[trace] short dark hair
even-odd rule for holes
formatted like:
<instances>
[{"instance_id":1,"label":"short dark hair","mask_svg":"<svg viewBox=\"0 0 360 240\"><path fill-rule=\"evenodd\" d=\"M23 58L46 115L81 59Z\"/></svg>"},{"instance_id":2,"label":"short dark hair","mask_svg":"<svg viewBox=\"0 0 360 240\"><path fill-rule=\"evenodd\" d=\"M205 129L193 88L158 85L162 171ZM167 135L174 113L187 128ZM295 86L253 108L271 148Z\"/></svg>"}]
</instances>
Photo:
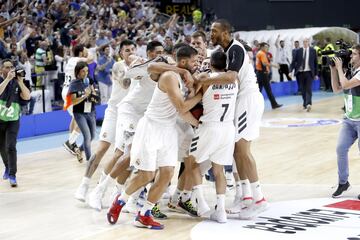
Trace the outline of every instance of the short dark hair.
<instances>
[{"instance_id":1,"label":"short dark hair","mask_svg":"<svg viewBox=\"0 0 360 240\"><path fill-rule=\"evenodd\" d=\"M14 65L13 61L11 59L8 58L1 60L0 64L1 62L1 68L5 62L9 62L13 65Z\"/></svg>"},{"instance_id":2,"label":"short dark hair","mask_svg":"<svg viewBox=\"0 0 360 240\"><path fill-rule=\"evenodd\" d=\"M227 57L225 53L221 51L216 51L212 53L210 59L210 63L212 67L218 70L222 70L226 69L226 65Z\"/></svg>"},{"instance_id":3,"label":"short dark hair","mask_svg":"<svg viewBox=\"0 0 360 240\"><path fill-rule=\"evenodd\" d=\"M84 46L83 44L79 44L75 46L73 50L73 53L75 57L79 57L80 53L84 51Z\"/></svg>"},{"instance_id":4,"label":"short dark hair","mask_svg":"<svg viewBox=\"0 0 360 240\"><path fill-rule=\"evenodd\" d=\"M125 46L134 45L135 48L136 46L135 42L132 41L128 39L123 40L120 44L120 49L124 48L122 47Z\"/></svg>"},{"instance_id":5,"label":"short dark hair","mask_svg":"<svg viewBox=\"0 0 360 240\"><path fill-rule=\"evenodd\" d=\"M175 52L180 48L186 46L190 46L188 44L181 42L176 44L175 44L172 49L173 52Z\"/></svg>"},{"instance_id":6,"label":"short dark hair","mask_svg":"<svg viewBox=\"0 0 360 240\"><path fill-rule=\"evenodd\" d=\"M176 52L176 60L179 61L186 58L191 58L193 56L198 54L198 53L196 49L190 46L182 46L184 47L180 47Z\"/></svg>"},{"instance_id":7,"label":"short dark hair","mask_svg":"<svg viewBox=\"0 0 360 240\"><path fill-rule=\"evenodd\" d=\"M77 77L77 76L82 69L89 66L88 65L86 62L80 61L76 64L74 71L75 77L76 79Z\"/></svg>"},{"instance_id":8,"label":"short dark hair","mask_svg":"<svg viewBox=\"0 0 360 240\"><path fill-rule=\"evenodd\" d=\"M263 42L259 44L260 49L261 48L265 46L269 46L269 44L265 42Z\"/></svg>"},{"instance_id":9,"label":"short dark hair","mask_svg":"<svg viewBox=\"0 0 360 240\"><path fill-rule=\"evenodd\" d=\"M219 19L215 20L215 23L219 23L221 26L222 30L227 32L230 33L232 32L232 27L230 23L225 19Z\"/></svg>"},{"instance_id":10,"label":"short dark hair","mask_svg":"<svg viewBox=\"0 0 360 240\"><path fill-rule=\"evenodd\" d=\"M206 35L204 31L199 30L195 32L191 35L192 38L196 38L201 37L205 43L206 41Z\"/></svg>"},{"instance_id":11,"label":"short dark hair","mask_svg":"<svg viewBox=\"0 0 360 240\"><path fill-rule=\"evenodd\" d=\"M163 46L159 41L153 40L155 41L150 41L147 45L146 51L154 51L156 47Z\"/></svg>"}]
</instances>

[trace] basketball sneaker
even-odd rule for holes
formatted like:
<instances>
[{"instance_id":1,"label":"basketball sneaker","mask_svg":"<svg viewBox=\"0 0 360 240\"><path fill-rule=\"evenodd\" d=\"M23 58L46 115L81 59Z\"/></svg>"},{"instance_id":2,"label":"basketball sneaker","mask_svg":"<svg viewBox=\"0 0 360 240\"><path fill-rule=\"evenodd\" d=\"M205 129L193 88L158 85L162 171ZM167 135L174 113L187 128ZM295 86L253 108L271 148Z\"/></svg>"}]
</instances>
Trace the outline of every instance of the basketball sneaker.
<instances>
[{"instance_id":1,"label":"basketball sneaker","mask_svg":"<svg viewBox=\"0 0 360 240\"><path fill-rule=\"evenodd\" d=\"M123 207L126 203L123 201L118 199L120 196L120 194L115 197L115 198L107 213L107 219L110 224L115 224L117 221L119 217L121 211Z\"/></svg>"},{"instance_id":2,"label":"basketball sneaker","mask_svg":"<svg viewBox=\"0 0 360 240\"><path fill-rule=\"evenodd\" d=\"M333 198L337 198L341 197L343 193L351 189L351 186L349 182L344 183L346 184L338 184L338 186L336 190L332 195Z\"/></svg>"},{"instance_id":3,"label":"basketball sneaker","mask_svg":"<svg viewBox=\"0 0 360 240\"><path fill-rule=\"evenodd\" d=\"M209 206L205 203L201 204L200 205L198 201L197 208L197 215L201 217L205 217L203 216L208 213L210 210Z\"/></svg>"},{"instance_id":4,"label":"basketball sneaker","mask_svg":"<svg viewBox=\"0 0 360 240\"><path fill-rule=\"evenodd\" d=\"M153 219L151 215L151 210L147 210L145 214L146 215L141 215L139 211L138 214L136 218L135 217L134 225L138 227L151 229L158 230L162 230L164 227L165 226L161 224L153 220Z\"/></svg>"},{"instance_id":5,"label":"basketball sneaker","mask_svg":"<svg viewBox=\"0 0 360 240\"><path fill-rule=\"evenodd\" d=\"M114 200L116 196L120 194L122 190L120 188L119 190L117 186L114 186L113 190L110 196L108 203L109 203L111 204L113 200Z\"/></svg>"},{"instance_id":6,"label":"basketball sneaker","mask_svg":"<svg viewBox=\"0 0 360 240\"><path fill-rule=\"evenodd\" d=\"M173 201L171 197L170 197L169 201L167 205L169 210L174 212L183 213L184 213L184 210L180 207L178 203L180 202L178 201Z\"/></svg>"},{"instance_id":7,"label":"basketball sneaker","mask_svg":"<svg viewBox=\"0 0 360 240\"><path fill-rule=\"evenodd\" d=\"M102 199L104 194L104 190L102 188L98 187L96 187L90 194L88 203L90 207L95 209L99 211L101 211L102 207Z\"/></svg>"},{"instance_id":8,"label":"basketball sneaker","mask_svg":"<svg viewBox=\"0 0 360 240\"><path fill-rule=\"evenodd\" d=\"M80 149L80 148L76 146L74 149L75 155L79 163L81 163L83 160L83 156L82 152L83 153Z\"/></svg>"},{"instance_id":9,"label":"basketball sneaker","mask_svg":"<svg viewBox=\"0 0 360 240\"><path fill-rule=\"evenodd\" d=\"M3 180L7 180L9 177L9 169L7 168L6 167L3 175Z\"/></svg>"},{"instance_id":10,"label":"basketball sneaker","mask_svg":"<svg viewBox=\"0 0 360 240\"><path fill-rule=\"evenodd\" d=\"M128 200L126 205L123 210L124 213L131 213L136 215L140 209L140 208L137 203L138 201L139 200L132 197L130 197L129 200Z\"/></svg>"},{"instance_id":11,"label":"basketball sneaker","mask_svg":"<svg viewBox=\"0 0 360 240\"><path fill-rule=\"evenodd\" d=\"M215 211L211 214L210 215L210 220L216 221L220 223L226 223L227 221L227 216L225 210L221 210L217 209L217 206L215 206Z\"/></svg>"},{"instance_id":12,"label":"basketball sneaker","mask_svg":"<svg viewBox=\"0 0 360 240\"><path fill-rule=\"evenodd\" d=\"M234 201L233 202L232 206L227 209L226 208L226 213L231 214L239 214L242 210L246 208L245 204L243 202L240 197L235 197Z\"/></svg>"},{"instance_id":13,"label":"basketball sneaker","mask_svg":"<svg viewBox=\"0 0 360 240\"><path fill-rule=\"evenodd\" d=\"M178 203L178 206L183 209L186 213L193 217L198 217L198 214L195 208L194 208L190 199L185 202L184 202L180 199Z\"/></svg>"},{"instance_id":14,"label":"basketball sneaker","mask_svg":"<svg viewBox=\"0 0 360 240\"><path fill-rule=\"evenodd\" d=\"M156 219L167 219L167 215L161 212L159 208L158 204L154 204L156 205L152 208L151 213L154 217Z\"/></svg>"},{"instance_id":15,"label":"basketball sneaker","mask_svg":"<svg viewBox=\"0 0 360 240\"><path fill-rule=\"evenodd\" d=\"M80 184L80 185L77 190L75 194L75 199L76 199L82 202L85 202L87 193L89 188L89 185L87 184Z\"/></svg>"},{"instance_id":16,"label":"basketball sneaker","mask_svg":"<svg viewBox=\"0 0 360 240\"><path fill-rule=\"evenodd\" d=\"M9 180L11 187L17 187L17 183L16 176L14 176L10 175L9 178Z\"/></svg>"},{"instance_id":17,"label":"basketball sneaker","mask_svg":"<svg viewBox=\"0 0 360 240\"><path fill-rule=\"evenodd\" d=\"M75 156L76 154L74 150L74 144L70 144L68 139L67 141L63 143L64 148L70 153ZM75 145L76 147L76 144Z\"/></svg>"},{"instance_id":18,"label":"basketball sneaker","mask_svg":"<svg viewBox=\"0 0 360 240\"><path fill-rule=\"evenodd\" d=\"M261 213L265 211L268 207L268 203L265 198L260 199L262 200L257 201L251 205L251 206L244 209L239 213L239 218L243 220L249 220L254 218Z\"/></svg>"}]
</instances>

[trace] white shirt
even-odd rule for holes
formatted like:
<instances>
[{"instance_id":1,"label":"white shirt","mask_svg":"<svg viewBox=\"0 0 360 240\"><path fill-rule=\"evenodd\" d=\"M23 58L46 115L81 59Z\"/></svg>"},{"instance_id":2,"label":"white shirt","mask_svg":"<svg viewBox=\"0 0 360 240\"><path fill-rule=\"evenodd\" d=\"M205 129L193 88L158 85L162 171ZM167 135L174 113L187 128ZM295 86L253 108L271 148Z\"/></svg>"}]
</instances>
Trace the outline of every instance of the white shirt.
<instances>
[{"instance_id":1,"label":"white shirt","mask_svg":"<svg viewBox=\"0 0 360 240\"><path fill-rule=\"evenodd\" d=\"M231 84L215 85L210 85L207 89L202 98L203 107L204 109L203 114L200 119L201 122L228 122L234 120L235 106L237 94L238 89L237 82ZM209 75L212 77L219 75L220 73L216 72Z\"/></svg>"},{"instance_id":2,"label":"white shirt","mask_svg":"<svg viewBox=\"0 0 360 240\"><path fill-rule=\"evenodd\" d=\"M170 100L168 94L159 89L159 87L157 83L152 98L149 104L145 113L145 116L149 118L149 119L160 123L166 125L176 125L177 111L175 107ZM183 84L180 75L178 75L178 79L180 87L181 90L183 86Z\"/></svg>"},{"instance_id":3,"label":"white shirt","mask_svg":"<svg viewBox=\"0 0 360 240\"><path fill-rule=\"evenodd\" d=\"M113 82L111 94L107 104L116 107L118 103L120 103L122 99L126 96L129 91L131 87L130 86L126 89L123 88L122 82L128 69L128 67L125 62L124 60L117 62L113 65L112 70L112 84Z\"/></svg>"},{"instance_id":4,"label":"white shirt","mask_svg":"<svg viewBox=\"0 0 360 240\"><path fill-rule=\"evenodd\" d=\"M289 60L287 52L285 49L285 48L280 47L278 48L277 49L277 54L276 52L277 59L277 63L280 64L288 64L288 60L287 62L288 58Z\"/></svg>"},{"instance_id":5,"label":"white shirt","mask_svg":"<svg viewBox=\"0 0 360 240\"><path fill-rule=\"evenodd\" d=\"M303 71L311 71L309 64L309 47L305 48L303 48L303 58L305 55L305 51L306 53L305 66Z\"/></svg>"}]
</instances>

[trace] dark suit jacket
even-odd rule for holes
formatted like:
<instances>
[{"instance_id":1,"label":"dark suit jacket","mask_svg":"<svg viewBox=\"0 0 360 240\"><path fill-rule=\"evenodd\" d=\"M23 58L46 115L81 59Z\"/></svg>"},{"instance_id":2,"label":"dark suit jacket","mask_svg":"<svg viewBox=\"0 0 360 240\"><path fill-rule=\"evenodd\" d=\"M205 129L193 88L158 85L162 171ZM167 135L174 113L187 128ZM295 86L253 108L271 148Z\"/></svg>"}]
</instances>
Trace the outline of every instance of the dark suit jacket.
<instances>
[{"instance_id":1,"label":"dark suit jacket","mask_svg":"<svg viewBox=\"0 0 360 240\"><path fill-rule=\"evenodd\" d=\"M302 65L303 59L303 54L304 49L303 48L299 48L295 53L291 64L291 69L295 69L295 75L297 75ZM310 47L309 50L309 64L312 75L313 76L315 76L317 73L317 57L316 52L314 48Z\"/></svg>"}]
</instances>

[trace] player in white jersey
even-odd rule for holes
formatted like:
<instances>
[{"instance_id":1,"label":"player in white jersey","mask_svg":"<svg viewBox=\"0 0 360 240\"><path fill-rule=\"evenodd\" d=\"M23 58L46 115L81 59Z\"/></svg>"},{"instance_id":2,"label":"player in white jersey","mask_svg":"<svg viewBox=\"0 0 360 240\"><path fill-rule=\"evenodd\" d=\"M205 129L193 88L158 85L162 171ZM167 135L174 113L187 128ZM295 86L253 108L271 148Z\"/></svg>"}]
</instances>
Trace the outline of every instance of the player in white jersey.
<instances>
[{"instance_id":1,"label":"player in white jersey","mask_svg":"<svg viewBox=\"0 0 360 240\"><path fill-rule=\"evenodd\" d=\"M114 64L112 70L112 78L113 84L112 91L105 113L100 134L100 140L98 144L96 152L90 157L83 179L75 194L75 198L81 201L85 201L87 192L89 187L90 179L96 170L105 153L106 153L110 146L115 143L115 136L117 120L117 105L128 93L130 86L130 81L124 77L127 70L133 60L132 56L135 53L136 47L135 43L129 40L123 40L120 45L120 54L123 60ZM101 182L110 171L116 162L110 161L107 168L103 170L100 181Z\"/></svg>"},{"instance_id":2,"label":"player in white jersey","mask_svg":"<svg viewBox=\"0 0 360 240\"><path fill-rule=\"evenodd\" d=\"M193 166L194 170L193 178L194 192L198 202L198 216L204 216L210 209L204 199L201 187L201 183L202 179L201 175L212 167L215 178L216 191L217 195L217 206L214 213L209 217L213 220L223 223L227 221L225 209L225 201L226 181L224 173L224 165L231 165L233 158L235 133L234 118L236 98L238 89L235 75L232 83L226 84L208 84L202 81L202 86L203 96L202 101L204 110L203 114L200 118L200 122L199 127L195 131L194 137L190 146L189 155L195 163ZM222 52L218 51L212 54L210 60L212 72L209 77L214 77L225 71L226 65L226 54Z\"/></svg>"},{"instance_id":3,"label":"player in white jersey","mask_svg":"<svg viewBox=\"0 0 360 240\"><path fill-rule=\"evenodd\" d=\"M149 62L133 68L126 72L124 79L128 79L133 78L134 86L129 92L126 97L117 104L117 121L112 130L114 135L115 151L109 163L106 165L105 170L104 181L101 181L91 193L89 197L89 205L97 210L101 210L102 206L102 198L110 182L115 182L115 178L120 177L121 179L118 186L118 191L120 191L130 172L128 170L130 160L128 156L121 157L129 150L138 120L142 117L151 98L156 85L156 82L152 80L147 72L147 67ZM147 50L147 54L150 60L154 60L163 53L163 48L160 42L155 41L148 43Z\"/></svg>"},{"instance_id":4,"label":"player in white jersey","mask_svg":"<svg viewBox=\"0 0 360 240\"><path fill-rule=\"evenodd\" d=\"M250 150L251 142L259 136L259 132L261 119L264 109L264 100L259 90L255 73L253 67L244 47L241 43L231 38L231 25L225 19L218 19L211 25L211 40L214 46L219 45L224 49L227 56L227 66L228 72L215 77L203 79L212 83L231 82L232 80L231 75L235 73L238 75L239 83L239 89L237 99L235 115L235 125L236 129L235 134L235 149L234 154L237 170L244 187L243 190L243 197L251 199L251 205L239 213L239 217L243 219L251 218L266 209L268 204L263 195L260 186L257 171L256 164ZM237 213L242 209L242 204L238 201Z\"/></svg>"},{"instance_id":5,"label":"player in white jersey","mask_svg":"<svg viewBox=\"0 0 360 240\"><path fill-rule=\"evenodd\" d=\"M93 56L87 54L87 49L83 45L79 44L80 45L75 46L73 50L73 56L68 61L64 69L65 76L65 80L63 86L62 93L62 97L64 101L64 105L67 105L66 101L67 101L66 97L68 93L69 86L71 81L75 79L75 74L74 72L76 64L80 61L83 61L89 63L93 62ZM81 153L79 149L76 145L76 139L80 134L80 130L77 125L73 117L72 109L72 105L67 109L72 118L70 123L69 130L70 133L69 138L63 145L71 154L76 155L79 161L82 161L82 157Z\"/></svg>"},{"instance_id":6,"label":"player in white jersey","mask_svg":"<svg viewBox=\"0 0 360 240\"><path fill-rule=\"evenodd\" d=\"M197 126L197 120L193 118L189 110L199 102L201 98L201 93L190 99L184 101L181 89L183 83L180 75L170 71L162 74L159 79L150 103L143 118L139 121L134 138L131 153L131 164L139 170L138 174L130 182L124 191L119 195L115 199L107 214L108 221L112 224L116 223L122 208L126 203L130 195L138 189L153 180L157 168L159 172L159 174L149 191L147 201L141 209L135 220L135 226L142 227L153 229L164 229L163 225L154 221L151 215L151 210L154 205L161 197L172 177L177 160L178 141L175 126L178 112L185 116L186 120ZM196 50L189 46L181 47L177 52L177 66L192 71L195 63Z\"/></svg>"}]
</instances>

